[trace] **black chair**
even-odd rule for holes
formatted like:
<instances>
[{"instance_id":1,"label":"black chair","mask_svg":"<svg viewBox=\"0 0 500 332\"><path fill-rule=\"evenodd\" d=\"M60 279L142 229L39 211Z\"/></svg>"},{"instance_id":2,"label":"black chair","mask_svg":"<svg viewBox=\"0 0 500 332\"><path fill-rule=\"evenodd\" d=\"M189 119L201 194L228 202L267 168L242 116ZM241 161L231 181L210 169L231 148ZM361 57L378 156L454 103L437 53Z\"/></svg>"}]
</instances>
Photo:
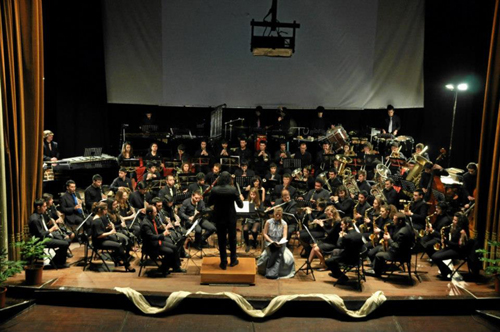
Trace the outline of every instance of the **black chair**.
<instances>
[{"instance_id":1,"label":"black chair","mask_svg":"<svg viewBox=\"0 0 500 332\"><path fill-rule=\"evenodd\" d=\"M143 268L145 269L145 265L146 266L148 261L153 261L155 265L159 268L162 266L158 263L158 259L162 260L162 256L160 255L156 255L158 256L154 257L146 252L143 247L143 249L141 251L141 258L139 263L140 267L138 275L140 278Z\"/></svg>"},{"instance_id":2,"label":"black chair","mask_svg":"<svg viewBox=\"0 0 500 332\"><path fill-rule=\"evenodd\" d=\"M388 263L387 270L391 270L390 272L384 280L385 283L392 275L393 275L395 270L397 270L402 269L404 273L405 272L407 267L407 270L410 284L413 284L413 282L411 274L411 268L412 252L413 248L411 248L411 249L405 256L396 258L397 259L391 260L386 260L387 265Z\"/></svg>"},{"instance_id":3,"label":"black chair","mask_svg":"<svg viewBox=\"0 0 500 332\"><path fill-rule=\"evenodd\" d=\"M90 264L91 264L93 260L99 258L102 262L107 272L111 271L105 261L103 253L111 254L105 249L98 249L90 242L90 237L85 230L80 235L80 241L84 246L84 258L83 271L85 271ZM90 258L88 253L90 249L91 253Z\"/></svg>"},{"instance_id":4,"label":"black chair","mask_svg":"<svg viewBox=\"0 0 500 332\"><path fill-rule=\"evenodd\" d=\"M478 260L480 258L477 258L475 251L476 241L474 240L468 240L462 252L461 251L461 256L457 259L462 261L457 267L453 269L452 273L450 275L450 279L453 279L453 277L459 270L463 265L467 263L468 268L468 272L474 275L477 275L479 271L475 271L472 267L474 259Z\"/></svg>"},{"instance_id":5,"label":"black chair","mask_svg":"<svg viewBox=\"0 0 500 332\"><path fill-rule=\"evenodd\" d=\"M343 275L351 271L355 272L357 276L357 280L356 284L359 291L362 291L362 287L361 282L362 280L366 282L366 280L363 262L366 257L368 250L364 245L360 252L358 257L354 260L350 262L340 262L341 267L341 271ZM334 283L334 287L336 286L339 280Z\"/></svg>"}]
</instances>

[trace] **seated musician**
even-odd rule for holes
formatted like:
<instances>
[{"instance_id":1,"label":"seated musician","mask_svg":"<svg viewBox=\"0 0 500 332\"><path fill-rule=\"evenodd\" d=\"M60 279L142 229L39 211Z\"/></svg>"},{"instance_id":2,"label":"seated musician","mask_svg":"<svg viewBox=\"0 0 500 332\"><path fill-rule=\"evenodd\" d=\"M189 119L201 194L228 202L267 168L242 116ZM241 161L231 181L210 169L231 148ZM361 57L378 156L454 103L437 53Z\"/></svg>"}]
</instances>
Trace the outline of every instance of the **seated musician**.
<instances>
[{"instance_id":1,"label":"seated musician","mask_svg":"<svg viewBox=\"0 0 500 332\"><path fill-rule=\"evenodd\" d=\"M265 150L267 149L267 142L265 141L260 141L259 146L259 150L255 152L253 158L255 172L261 177L265 176L265 174L269 166L271 161L271 157L269 151Z\"/></svg>"},{"instance_id":2,"label":"seated musician","mask_svg":"<svg viewBox=\"0 0 500 332\"><path fill-rule=\"evenodd\" d=\"M300 143L299 149L293 156L294 159L298 159L301 160L301 166L304 167L312 165L312 156L307 150L307 144L303 142Z\"/></svg>"},{"instance_id":3,"label":"seated musician","mask_svg":"<svg viewBox=\"0 0 500 332\"><path fill-rule=\"evenodd\" d=\"M274 205L273 203L277 197L282 197L282 193L283 189L288 191L290 196L294 197L296 193L296 188L291 185L292 179L290 174L287 173L282 176L283 184L276 185L273 192L273 197L270 204Z\"/></svg>"},{"instance_id":4,"label":"seated musician","mask_svg":"<svg viewBox=\"0 0 500 332\"><path fill-rule=\"evenodd\" d=\"M292 199L289 191L284 188L281 192L281 198L276 200L275 206L280 206L282 210L283 217L287 223L287 227L288 231L287 238L290 239L291 235L298 230L297 220L290 215L295 215L297 210L297 205L296 201ZM270 208L265 211L272 210ZM283 212L287 214L283 215Z\"/></svg>"},{"instance_id":5,"label":"seated musician","mask_svg":"<svg viewBox=\"0 0 500 332\"><path fill-rule=\"evenodd\" d=\"M165 277L169 273L169 269L172 268L176 270L181 268L177 265L174 250L165 244L165 238L170 235L170 231L166 229L162 231L159 230L155 221L157 214L156 206L148 206L146 209L146 216L141 222L140 228L141 230L141 235L143 242L142 250L154 259L161 255L162 263L158 271Z\"/></svg>"},{"instance_id":6,"label":"seated musician","mask_svg":"<svg viewBox=\"0 0 500 332\"><path fill-rule=\"evenodd\" d=\"M389 178L384 181L384 188L382 192L384 196L387 203L387 204L397 206L399 202L398 199L398 193L394 188L394 181L390 178Z\"/></svg>"},{"instance_id":7,"label":"seated musician","mask_svg":"<svg viewBox=\"0 0 500 332\"><path fill-rule=\"evenodd\" d=\"M366 191L367 194L370 194L371 188L371 187L366 180L367 176L367 174L365 170L359 170L358 172L358 176L357 185L360 191Z\"/></svg>"},{"instance_id":8,"label":"seated musician","mask_svg":"<svg viewBox=\"0 0 500 332\"><path fill-rule=\"evenodd\" d=\"M435 253L434 245L441 242L441 228L448 226L452 223L452 219L448 214L449 208L447 202L439 202L436 206L436 212L435 210L436 219L433 224L426 222L426 226L424 234L420 241L421 244L427 254L429 258Z\"/></svg>"},{"instance_id":9,"label":"seated musician","mask_svg":"<svg viewBox=\"0 0 500 332\"><path fill-rule=\"evenodd\" d=\"M279 168L279 172L288 173L291 171L287 169L284 169L284 159L288 159L291 158L291 154L287 149L287 144L285 140L280 140L279 142L280 146L279 150L275 152L274 157L274 161L278 167Z\"/></svg>"},{"instance_id":10,"label":"seated musician","mask_svg":"<svg viewBox=\"0 0 500 332\"><path fill-rule=\"evenodd\" d=\"M61 204L61 210L65 217L65 221L71 229L75 229L82 223L84 219L83 208L81 199L79 195L76 191L76 183L72 180L68 180L66 183L66 192L62 195L60 200Z\"/></svg>"},{"instance_id":11,"label":"seated musician","mask_svg":"<svg viewBox=\"0 0 500 332\"><path fill-rule=\"evenodd\" d=\"M219 176L220 174L221 168L221 164L217 163L215 163L212 168L212 171L208 172L205 177L205 182L210 185L212 185Z\"/></svg>"},{"instance_id":12,"label":"seated musician","mask_svg":"<svg viewBox=\"0 0 500 332\"><path fill-rule=\"evenodd\" d=\"M120 242L124 244L126 251L128 252L132 250L134 245L137 241L136 236L131 232L129 230L125 221L125 219L120 214L118 201L109 197L106 201L108 212L106 216L109 222L113 223L114 227L116 231L116 236L120 238ZM136 225L139 225L138 221Z\"/></svg>"},{"instance_id":13,"label":"seated musician","mask_svg":"<svg viewBox=\"0 0 500 332\"><path fill-rule=\"evenodd\" d=\"M359 225L360 232L367 241L365 246L369 249L374 247L370 241L370 237L374 235L374 228L377 227L377 223L381 217L381 208L384 204L383 199L379 196L374 198L373 206L367 209L363 215L363 223Z\"/></svg>"},{"instance_id":14,"label":"seated musician","mask_svg":"<svg viewBox=\"0 0 500 332\"><path fill-rule=\"evenodd\" d=\"M57 268L66 268L70 266L66 264L66 257L70 242L70 240L68 239L61 238L60 230L56 223L49 227L46 223L44 216L47 210L47 203L42 199L37 199L34 203L34 213L29 218L28 223L30 234L42 240L46 238L51 238L45 245L46 248L56 249L53 261Z\"/></svg>"},{"instance_id":15,"label":"seated musician","mask_svg":"<svg viewBox=\"0 0 500 332\"><path fill-rule=\"evenodd\" d=\"M324 257L325 252L330 252L336 248L338 240L340 229L341 231L340 223L341 219L339 214L337 210L331 205L327 206L324 212L325 217L322 219L316 219L311 222L317 224L319 228L321 228L326 235L326 237L317 240L317 243L311 244L311 251L308 258L311 263L315 257L318 257L320 261L320 269L325 269L326 265Z\"/></svg>"},{"instance_id":16,"label":"seated musician","mask_svg":"<svg viewBox=\"0 0 500 332\"><path fill-rule=\"evenodd\" d=\"M413 200L411 203L408 211L404 211L404 214L408 217L412 218L412 222L413 226L416 230L420 230L425 228L425 219L427 215L428 206L423 198L424 196L422 190L415 190L413 193Z\"/></svg>"},{"instance_id":17,"label":"seated musician","mask_svg":"<svg viewBox=\"0 0 500 332\"><path fill-rule=\"evenodd\" d=\"M66 240L70 242L74 239L75 235L73 232L67 229L64 223L64 215L59 212L54 204L53 195L49 193L45 193L41 196L47 205L47 209L45 215L45 221L50 227L56 224L59 228L60 232L56 232L56 238ZM71 259L72 255L68 250L67 256Z\"/></svg>"},{"instance_id":18,"label":"seated musician","mask_svg":"<svg viewBox=\"0 0 500 332\"><path fill-rule=\"evenodd\" d=\"M257 246L257 241L261 226L261 219L257 216L249 218L246 218L243 227L243 234L245 245L245 252L249 252L251 247L256 250ZM260 198L259 191L257 188L251 188L248 196L247 201L254 204L256 211L264 211L264 207ZM250 232L252 235L252 240L250 240Z\"/></svg>"},{"instance_id":19,"label":"seated musician","mask_svg":"<svg viewBox=\"0 0 500 332\"><path fill-rule=\"evenodd\" d=\"M157 207L161 206L161 210L156 209L166 221L174 226L172 230L171 236L175 243L183 246L178 246L179 250L179 254L181 258L190 258L189 254L186 253L184 244L186 243L187 239L185 235L187 230L181 225L181 219L177 213L177 209L175 208L173 198L167 195L163 199L162 204L160 205L156 204Z\"/></svg>"},{"instance_id":20,"label":"seated musician","mask_svg":"<svg viewBox=\"0 0 500 332\"><path fill-rule=\"evenodd\" d=\"M467 252L469 248L467 244L470 238L469 229L469 219L462 213L458 212L454 214L451 226L449 226L442 230L441 243L440 250L436 252L431 256L432 262L436 264L440 271L439 278L443 280L449 280L451 279L450 275L452 271L448 265L443 262L445 260L460 258L468 254Z\"/></svg>"},{"instance_id":21,"label":"seated musician","mask_svg":"<svg viewBox=\"0 0 500 332\"><path fill-rule=\"evenodd\" d=\"M124 266L126 272L135 272L135 269L130 266L129 259L129 254L127 250L123 239L116 235L116 230L113 223L109 222L106 217L107 211L107 203L103 202L94 203L92 210L94 214L91 224L92 243L96 249L105 249L113 251L113 259L115 262L115 266L122 265Z\"/></svg>"},{"instance_id":22,"label":"seated musician","mask_svg":"<svg viewBox=\"0 0 500 332\"><path fill-rule=\"evenodd\" d=\"M56 161L58 160L60 156L57 142L53 141L54 134L52 131L48 130L44 130L43 135L44 139L43 160L46 161Z\"/></svg>"},{"instance_id":23,"label":"seated musician","mask_svg":"<svg viewBox=\"0 0 500 332\"><path fill-rule=\"evenodd\" d=\"M302 219L304 224L303 228L299 233L299 239L305 251L303 255L302 255L305 259L309 256L311 249L312 244L318 240L324 238L326 234L323 228L317 224L319 220L327 219L325 210L327 206L327 199L319 198L315 205L315 209L308 207L305 208L305 215ZM309 230L309 232L305 229L306 225Z\"/></svg>"},{"instance_id":24,"label":"seated musician","mask_svg":"<svg viewBox=\"0 0 500 332\"><path fill-rule=\"evenodd\" d=\"M214 157L212 153L212 152L207 149L207 140L203 138L200 142L200 149L196 150L194 156L194 161L197 163L202 163L205 165L201 165L197 166L197 171L199 172L203 172L205 173L209 171L209 167L213 162Z\"/></svg>"},{"instance_id":25,"label":"seated musician","mask_svg":"<svg viewBox=\"0 0 500 332\"><path fill-rule=\"evenodd\" d=\"M413 247L415 240L415 234L411 226L406 223L406 216L402 213L398 211L393 218L394 229L391 236L390 232L385 232L382 238L383 239L380 250L375 255L372 265L373 270L366 271L367 274L379 277L384 272L387 259L388 260L406 260L411 253L411 248Z\"/></svg>"},{"instance_id":26,"label":"seated musician","mask_svg":"<svg viewBox=\"0 0 500 332\"><path fill-rule=\"evenodd\" d=\"M336 193L339 187L343 185L342 180L338 175L338 173L337 169L333 167L328 172L328 177L329 187L332 188L332 192L331 193L332 195Z\"/></svg>"},{"instance_id":27,"label":"seated musician","mask_svg":"<svg viewBox=\"0 0 500 332\"><path fill-rule=\"evenodd\" d=\"M388 117L385 120L385 126L383 130L383 134L387 133L392 134L396 136L398 133L401 127L401 121L399 117L399 116L394 114L394 108L392 105L388 105L387 108Z\"/></svg>"},{"instance_id":28,"label":"seated musician","mask_svg":"<svg viewBox=\"0 0 500 332\"><path fill-rule=\"evenodd\" d=\"M147 169L143 176L142 182L150 195L148 196L154 197L158 195L160 184L157 182L163 178L158 170L158 166L156 161L148 161L146 168ZM148 198L148 203L150 200Z\"/></svg>"},{"instance_id":29,"label":"seated musician","mask_svg":"<svg viewBox=\"0 0 500 332\"><path fill-rule=\"evenodd\" d=\"M179 211L179 215L183 223L183 227L187 229L191 228L193 224L196 220L194 218L197 213L205 210L205 204L202 198L202 194L197 190L192 193L191 197L184 200ZM193 247L197 249L201 249L203 247L208 247L207 239L216 231L215 225L206 219L201 219L197 225L194 230L195 232L195 238L194 242ZM203 229L206 231L202 234Z\"/></svg>"},{"instance_id":30,"label":"seated musician","mask_svg":"<svg viewBox=\"0 0 500 332\"><path fill-rule=\"evenodd\" d=\"M130 159L134 159L133 147L132 146L129 142L125 142L122 147L122 150L120 154L117 158L118 159L118 163L121 167L123 161L129 160Z\"/></svg>"},{"instance_id":31,"label":"seated musician","mask_svg":"<svg viewBox=\"0 0 500 332\"><path fill-rule=\"evenodd\" d=\"M121 188L127 188L132 191L132 184L131 180L127 176L127 169L125 168L120 168L119 172L118 173L118 177L114 179L110 186L110 189L116 194L117 191Z\"/></svg>"},{"instance_id":32,"label":"seated musician","mask_svg":"<svg viewBox=\"0 0 500 332\"><path fill-rule=\"evenodd\" d=\"M179 144L177 148L177 152L174 157L174 161L175 160L182 162L189 162L190 158L190 156L187 152L186 154L186 149L184 145L183 144Z\"/></svg>"},{"instance_id":33,"label":"seated musician","mask_svg":"<svg viewBox=\"0 0 500 332\"><path fill-rule=\"evenodd\" d=\"M154 142L152 143L151 144L148 152L143 158L143 160L147 162L148 161L154 161L158 164L156 165L160 165L163 167L165 166L160 164L162 163L162 156L158 151L158 143Z\"/></svg>"},{"instance_id":34,"label":"seated musician","mask_svg":"<svg viewBox=\"0 0 500 332\"><path fill-rule=\"evenodd\" d=\"M326 265L331 272L329 275L334 278L338 278L338 283L342 284L348 281L348 277L341 272L340 265L341 263L354 265L358 263L360 253L363 249L364 245L362 238L362 234L358 233L354 228L354 221L348 217L344 217L341 222L341 232L340 232L337 245L338 249L334 249L332 256L325 261Z\"/></svg>"},{"instance_id":35,"label":"seated musician","mask_svg":"<svg viewBox=\"0 0 500 332\"><path fill-rule=\"evenodd\" d=\"M278 173L277 165L275 163L271 163L269 166L269 170L267 172L265 176L266 182L270 181L272 182L273 181L277 183L281 183L282 176Z\"/></svg>"},{"instance_id":36,"label":"seated musician","mask_svg":"<svg viewBox=\"0 0 500 332\"><path fill-rule=\"evenodd\" d=\"M120 216L121 221L123 221L128 231L132 232L136 238L140 239L140 221L136 219L137 215L135 209L131 205L129 201L129 191L119 189L115 195L115 199L118 205L117 207L117 211Z\"/></svg>"},{"instance_id":37,"label":"seated musician","mask_svg":"<svg viewBox=\"0 0 500 332\"><path fill-rule=\"evenodd\" d=\"M388 154L387 159L391 159L391 164L390 162L389 168L392 174L400 174L400 170L401 168L405 163L406 158L402 152L400 150L400 146L398 142L394 141L391 145L391 151L389 155Z\"/></svg>"},{"instance_id":38,"label":"seated musician","mask_svg":"<svg viewBox=\"0 0 500 332\"><path fill-rule=\"evenodd\" d=\"M196 176L196 178L197 182L190 184L187 189L187 193L190 195L195 191L200 191L198 192L204 193L207 188L209 187L205 182L205 174L201 172L199 172Z\"/></svg>"},{"instance_id":39,"label":"seated musician","mask_svg":"<svg viewBox=\"0 0 500 332\"><path fill-rule=\"evenodd\" d=\"M242 160L240 163L240 168L236 169L234 173L235 176L240 177L251 177L255 176L255 172L252 170L248 168L248 161L246 160Z\"/></svg>"},{"instance_id":40,"label":"seated musician","mask_svg":"<svg viewBox=\"0 0 500 332\"><path fill-rule=\"evenodd\" d=\"M423 157L428 160L430 160L429 155L427 152L422 152L424 149L424 144L420 143L417 143L415 147L415 154L417 154Z\"/></svg>"},{"instance_id":41,"label":"seated musician","mask_svg":"<svg viewBox=\"0 0 500 332\"><path fill-rule=\"evenodd\" d=\"M139 182L136 188L136 191L132 192L129 199L130 203L131 206L142 214L142 217L141 215L138 217L142 219L143 215L144 216L145 210L144 210L151 201L153 197L151 195L146 189L146 184L145 186L144 182Z\"/></svg>"},{"instance_id":42,"label":"seated musician","mask_svg":"<svg viewBox=\"0 0 500 332\"><path fill-rule=\"evenodd\" d=\"M354 148L349 145L350 144L345 144L343 147L343 155L348 157L357 156L356 152L352 149Z\"/></svg>"},{"instance_id":43,"label":"seated musician","mask_svg":"<svg viewBox=\"0 0 500 332\"><path fill-rule=\"evenodd\" d=\"M221 159L219 158L225 158L230 156L231 155L231 151L230 151L228 142L225 138L220 141L220 145L218 149L215 154L216 158L214 159L219 160Z\"/></svg>"},{"instance_id":44,"label":"seated musician","mask_svg":"<svg viewBox=\"0 0 500 332\"><path fill-rule=\"evenodd\" d=\"M324 184L324 182L321 178L317 177L314 184L314 189L309 190L309 192L305 195L304 200L308 202L314 203L318 201L320 199L329 200L330 195L329 191L323 188Z\"/></svg>"},{"instance_id":45,"label":"seated musician","mask_svg":"<svg viewBox=\"0 0 500 332\"><path fill-rule=\"evenodd\" d=\"M102 189L102 179L101 175L97 174L95 174L92 178L92 184L88 187L86 188L85 193L85 211L90 212L94 203L99 202L107 197L103 194Z\"/></svg>"},{"instance_id":46,"label":"seated musician","mask_svg":"<svg viewBox=\"0 0 500 332\"><path fill-rule=\"evenodd\" d=\"M240 160L240 163L244 160L248 161L246 162L251 162L253 155L252 151L247 147L247 142L246 137L241 137L240 140L240 147L236 149L235 154L235 155L239 156Z\"/></svg>"},{"instance_id":47,"label":"seated musician","mask_svg":"<svg viewBox=\"0 0 500 332\"><path fill-rule=\"evenodd\" d=\"M352 218L353 209L355 204L353 200L350 197L347 188L344 186L340 186L338 189L337 194L333 194L333 196L331 196L331 199L334 204L335 208L340 211L341 211L341 216L347 216Z\"/></svg>"},{"instance_id":48,"label":"seated musician","mask_svg":"<svg viewBox=\"0 0 500 332\"><path fill-rule=\"evenodd\" d=\"M169 174L168 176L167 174L166 184L158 193L158 197L163 197L167 195L175 199L175 197L177 194L177 190L175 181L175 177L173 175Z\"/></svg>"},{"instance_id":49,"label":"seated musician","mask_svg":"<svg viewBox=\"0 0 500 332\"><path fill-rule=\"evenodd\" d=\"M377 253L382 250L383 247L380 244L380 242L383 238L384 232L387 231L391 236L393 233L393 218L397 211L394 206L390 206L384 203L380 208L380 216L373 224L373 236L368 238L371 240L365 244L368 249L368 257L372 263L373 262ZM394 211L393 213L391 207L394 207Z\"/></svg>"},{"instance_id":50,"label":"seated musician","mask_svg":"<svg viewBox=\"0 0 500 332\"><path fill-rule=\"evenodd\" d=\"M244 188L246 192L248 192L249 193L252 188L255 188L259 193L261 202L264 202L266 197L266 193L265 189L262 185L262 181L260 177L258 176L254 176L251 180L251 184ZM247 196L248 198L248 193Z\"/></svg>"},{"instance_id":51,"label":"seated musician","mask_svg":"<svg viewBox=\"0 0 500 332\"><path fill-rule=\"evenodd\" d=\"M258 272L269 279L288 278L292 278L295 274L295 265L294 258L292 253L285 244L288 238L286 235L290 233L287 228L287 224L282 218L282 209L279 207L273 211L273 218L266 221L263 231L263 236L265 240L265 244L266 248L257 260Z\"/></svg>"},{"instance_id":52,"label":"seated musician","mask_svg":"<svg viewBox=\"0 0 500 332\"><path fill-rule=\"evenodd\" d=\"M364 223L364 219L366 211L371 208L371 207L367 200L369 194L365 191L363 190L359 192L358 197L358 202L354 207L353 214L355 222L358 227Z\"/></svg>"},{"instance_id":53,"label":"seated musician","mask_svg":"<svg viewBox=\"0 0 500 332\"><path fill-rule=\"evenodd\" d=\"M315 188L315 179L313 175L312 177L311 171L311 167L309 166L302 168L302 179L298 181L302 181L306 183L307 185L307 190L311 190Z\"/></svg>"}]
</instances>

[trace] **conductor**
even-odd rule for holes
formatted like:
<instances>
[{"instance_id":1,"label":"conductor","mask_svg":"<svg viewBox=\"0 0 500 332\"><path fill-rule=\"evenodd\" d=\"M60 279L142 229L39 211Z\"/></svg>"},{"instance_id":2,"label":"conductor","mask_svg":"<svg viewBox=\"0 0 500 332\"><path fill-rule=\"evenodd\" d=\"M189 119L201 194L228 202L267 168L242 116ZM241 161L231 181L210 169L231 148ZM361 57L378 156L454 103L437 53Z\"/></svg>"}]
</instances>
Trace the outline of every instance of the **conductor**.
<instances>
[{"instance_id":1,"label":"conductor","mask_svg":"<svg viewBox=\"0 0 500 332\"><path fill-rule=\"evenodd\" d=\"M221 263L219 265L221 269L226 270L227 266L227 252L226 250L227 236L229 237L230 255L230 267L236 266L239 262L236 255L236 216L235 203L241 208L244 206L236 188L230 184L232 179L230 173L223 171L218 179L217 184L213 189L209 197L208 206L214 206L213 220L216 222Z\"/></svg>"}]
</instances>

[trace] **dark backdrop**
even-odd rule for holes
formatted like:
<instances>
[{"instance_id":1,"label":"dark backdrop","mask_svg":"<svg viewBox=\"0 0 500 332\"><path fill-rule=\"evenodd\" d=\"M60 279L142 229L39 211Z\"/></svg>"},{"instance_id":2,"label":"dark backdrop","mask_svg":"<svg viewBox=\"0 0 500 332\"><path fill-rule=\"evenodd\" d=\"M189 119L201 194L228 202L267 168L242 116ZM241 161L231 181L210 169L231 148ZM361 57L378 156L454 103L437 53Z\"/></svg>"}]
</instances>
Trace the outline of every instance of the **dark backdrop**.
<instances>
[{"instance_id":1,"label":"dark backdrop","mask_svg":"<svg viewBox=\"0 0 500 332\"><path fill-rule=\"evenodd\" d=\"M43 5L44 15L46 111L45 127L55 132L55 140L60 142L62 157L82 155L85 147L103 146L106 153L118 155L121 123L131 124L130 131L136 126L145 111L151 110L164 127L192 127L193 133L198 125L209 122L210 109L172 108L159 106L107 104L100 1L80 1L63 2L52 0L44 0ZM464 169L467 162L478 159L479 132L484 94L484 87L494 4L493 0L478 1L470 0L445 0L441 1L427 1L424 64L425 105L423 109L396 110L403 122L402 134L412 136L417 140L429 144L431 159L436 157L440 147L449 147L453 101L453 93L444 88L445 83L469 82L470 90L460 94L455 126L453 164ZM363 130L369 125L380 126L385 115L385 110L330 110L324 115L334 123L342 123L347 130ZM315 116L315 110L291 110L290 115L301 125L306 126L311 116ZM225 117L235 118L245 114L245 110L225 110ZM275 110L265 110L265 117L275 118Z\"/></svg>"}]
</instances>

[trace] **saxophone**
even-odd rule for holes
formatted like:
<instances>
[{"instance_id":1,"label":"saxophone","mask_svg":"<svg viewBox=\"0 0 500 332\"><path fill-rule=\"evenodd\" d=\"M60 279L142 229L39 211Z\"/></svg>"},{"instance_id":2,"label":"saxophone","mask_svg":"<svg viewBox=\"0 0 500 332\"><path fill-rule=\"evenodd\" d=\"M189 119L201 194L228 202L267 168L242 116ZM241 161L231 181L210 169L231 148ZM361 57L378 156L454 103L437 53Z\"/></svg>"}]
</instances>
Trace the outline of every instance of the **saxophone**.
<instances>
[{"instance_id":1,"label":"saxophone","mask_svg":"<svg viewBox=\"0 0 500 332\"><path fill-rule=\"evenodd\" d=\"M382 244L382 249L383 251L387 251L389 243L387 242L389 241L382 238L379 243L381 246ZM386 223L384 226L384 236L389 234L388 229L389 223Z\"/></svg>"},{"instance_id":2,"label":"saxophone","mask_svg":"<svg viewBox=\"0 0 500 332\"><path fill-rule=\"evenodd\" d=\"M446 248L444 240L445 238L445 229L450 228L454 224L450 224L450 225L442 227L440 231L441 239L440 243L435 243L433 247L435 251L440 251L438 250L444 249Z\"/></svg>"},{"instance_id":3,"label":"saxophone","mask_svg":"<svg viewBox=\"0 0 500 332\"><path fill-rule=\"evenodd\" d=\"M364 221L362 225L360 225L360 229L361 233L365 233L369 232L369 225L366 221L366 220L368 217L368 212L371 210L373 210L373 207L371 207L365 210L363 221ZM373 229L373 225L372 223L372 227Z\"/></svg>"}]
</instances>

